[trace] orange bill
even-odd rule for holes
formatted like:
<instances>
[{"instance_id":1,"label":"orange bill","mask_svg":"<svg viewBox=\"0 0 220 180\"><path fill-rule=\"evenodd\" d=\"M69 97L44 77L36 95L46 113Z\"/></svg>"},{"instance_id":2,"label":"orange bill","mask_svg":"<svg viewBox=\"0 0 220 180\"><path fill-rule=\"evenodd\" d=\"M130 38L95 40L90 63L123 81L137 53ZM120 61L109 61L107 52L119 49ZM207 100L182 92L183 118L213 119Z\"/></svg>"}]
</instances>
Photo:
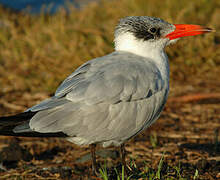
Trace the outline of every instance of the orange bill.
<instances>
[{"instance_id":1,"label":"orange bill","mask_svg":"<svg viewBox=\"0 0 220 180\"><path fill-rule=\"evenodd\" d=\"M166 34L166 38L169 38L170 40L186 36L193 36L202 34L207 33L213 31L212 29L200 26L200 25L181 24L175 24L173 25L177 28L175 30L167 35Z\"/></svg>"}]
</instances>

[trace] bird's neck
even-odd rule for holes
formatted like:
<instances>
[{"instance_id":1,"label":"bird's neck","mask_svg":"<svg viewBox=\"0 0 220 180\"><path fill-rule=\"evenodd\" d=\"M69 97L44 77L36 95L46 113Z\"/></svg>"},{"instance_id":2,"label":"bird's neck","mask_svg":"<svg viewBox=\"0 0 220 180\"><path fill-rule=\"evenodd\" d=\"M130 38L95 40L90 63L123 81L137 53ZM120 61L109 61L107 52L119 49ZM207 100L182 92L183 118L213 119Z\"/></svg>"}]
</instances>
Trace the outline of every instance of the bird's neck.
<instances>
[{"instance_id":1,"label":"bird's neck","mask_svg":"<svg viewBox=\"0 0 220 180\"><path fill-rule=\"evenodd\" d=\"M118 51L125 51L144 57L149 61L150 60L155 63L158 68L160 71L164 79L165 78L168 82L169 80L169 64L167 56L165 52L164 51L164 44L166 44L163 39L161 40L157 40L157 42L150 42L137 40L133 35L125 33L115 38L115 50Z\"/></svg>"}]
</instances>

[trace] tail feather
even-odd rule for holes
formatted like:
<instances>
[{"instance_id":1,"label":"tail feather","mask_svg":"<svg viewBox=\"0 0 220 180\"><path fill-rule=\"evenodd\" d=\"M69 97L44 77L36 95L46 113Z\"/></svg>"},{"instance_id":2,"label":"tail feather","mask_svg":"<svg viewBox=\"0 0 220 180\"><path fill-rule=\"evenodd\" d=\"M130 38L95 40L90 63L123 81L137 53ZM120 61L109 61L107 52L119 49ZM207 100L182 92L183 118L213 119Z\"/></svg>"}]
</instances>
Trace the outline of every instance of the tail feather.
<instances>
[{"instance_id":1,"label":"tail feather","mask_svg":"<svg viewBox=\"0 0 220 180\"><path fill-rule=\"evenodd\" d=\"M11 116L0 117L0 135L10 136L14 136L31 137L67 137L67 135L61 132L49 133L51 132L45 133L41 133L34 131L30 129L26 131L17 132L19 131L17 130L21 127L28 129L30 119L38 112L34 112L28 111L29 112L25 112Z\"/></svg>"}]
</instances>

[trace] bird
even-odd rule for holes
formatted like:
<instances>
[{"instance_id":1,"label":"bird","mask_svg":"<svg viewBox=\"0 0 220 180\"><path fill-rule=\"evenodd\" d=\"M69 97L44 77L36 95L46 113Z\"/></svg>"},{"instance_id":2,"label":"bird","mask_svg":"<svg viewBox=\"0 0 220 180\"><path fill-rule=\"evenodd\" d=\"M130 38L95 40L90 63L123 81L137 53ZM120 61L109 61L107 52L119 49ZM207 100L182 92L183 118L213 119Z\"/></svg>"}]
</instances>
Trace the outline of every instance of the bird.
<instances>
[{"instance_id":1,"label":"bird","mask_svg":"<svg viewBox=\"0 0 220 180\"><path fill-rule=\"evenodd\" d=\"M168 97L169 87L169 62L164 48L168 45L175 42L180 38L186 36L192 36L207 33L213 30L199 25L185 24L171 24L159 18L144 16L130 16L120 19L115 29L115 51L107 55L90 60L80 66L61 83L53 96L32 107L21 113L11 116L5 116L0 118L0 135L34 137L62 137L80 146L85 145L90 146L92 161L92 171L97 173L97 167L95 149L97 144L105 147L112 146L116 146L120 147L121 160L123 165L126 166L125 155L125 142L138 134L154 123L159 117L163 109Z\"/></svg>"}]
</instances>

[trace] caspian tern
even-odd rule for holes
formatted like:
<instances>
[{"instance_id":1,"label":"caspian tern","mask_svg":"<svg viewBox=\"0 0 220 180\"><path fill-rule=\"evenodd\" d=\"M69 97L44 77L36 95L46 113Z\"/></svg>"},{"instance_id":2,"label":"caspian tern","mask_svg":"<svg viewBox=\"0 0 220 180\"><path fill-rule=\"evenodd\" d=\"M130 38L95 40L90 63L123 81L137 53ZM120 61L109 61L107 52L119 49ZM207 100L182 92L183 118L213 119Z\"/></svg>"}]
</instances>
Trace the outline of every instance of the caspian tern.
<instances>
[{"instance_id":1,"label":"caspian tern","mask_svg":"<svg viewBox=\"0 0 220 180\"><path fill-rule=\"evenodd\" d=\"M95 152L95 144L101 144L104 148L111 145L120 146L121 150L122 163L125 165L125 154L124 143L148 127L157 120L167 100L169 89L169 65L167 56L164 49L167 45L182 37L197 35L213 31L209 28L205 28L198 25L176 24L173 25L158 18L143 16L132 16L121 19L115 30L115 51L105 56L93 59L82 65L77 69L63 81L56 91L54 96L28 109L24 112L14 116L0 117L0 135L39 137L65 137L67 140L79 145L90 145L91 148L93 172L97 170Z\"/></svg>"}]
</instances>

